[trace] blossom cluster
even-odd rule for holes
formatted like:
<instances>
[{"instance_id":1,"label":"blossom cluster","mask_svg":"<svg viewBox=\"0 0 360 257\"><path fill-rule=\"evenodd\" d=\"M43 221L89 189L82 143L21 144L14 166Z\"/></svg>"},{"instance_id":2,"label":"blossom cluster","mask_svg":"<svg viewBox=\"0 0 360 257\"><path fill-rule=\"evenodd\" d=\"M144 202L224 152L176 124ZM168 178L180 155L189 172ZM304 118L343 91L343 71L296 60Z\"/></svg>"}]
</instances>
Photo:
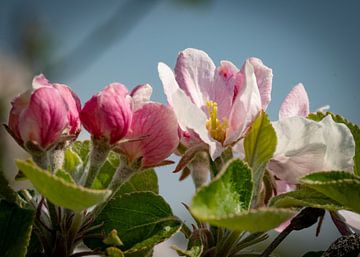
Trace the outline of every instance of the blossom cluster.
<instances>
[{"instance_id":1,"label":"blossom cluster","mask_svg":"<svg viewBox=\"0 0 360 257\"><path fill-rule=\"evenodd\" d=\"M275 228L280 231L286 228L298 230L306 227L300 225L301 213L291 220L287 220L304 207L315 208L316 215L324 215L324 209L332 211L332 216L341 219L340 230L348 225L354 230L360 229L359 208L336 194L344 194L341 188L337 191L309 187L302 191L304 177L312 173L320 172L334 175L324 184L343 182L353 186L360 183L359 159L356 155L359 138L355 138L353 130L360 134L358 127L329 113L321 112L321 119L311 118L309 98L304 86L300 83L294 86L281 104L278 120L271 122L265 112L271 101L273 72L259 58L246 59L240 68L229 61L221 61L218 67L204 51L188 48L179 53L174 70L162 62L158 64L158 71L168 103L164 104L151 101L152 87L148 84L139 85L130 91L124 84L113 82L93 96L82 106L79 98L67 85L49 82L42 74L34 77L31 89L14 98L6 129L19 145L31 155L36 165L25 172L37 190L45 196L34 200L26 190L21 192L40 214L36 216L40 233L46 230L55 250L61 252L63 247L58 237L76 231L79 241L86 237L86 233L104 226L104 220L100 220L97 226L92 224L121 187L135 174L151 168L174 163L166 159L173 153L181 157L173 172L182 171L181 180L191 175L197 190L189 210L196 220L202 221L198 228L194 225L192 231L173 217L171 210L165 211L175 223L172 233L166 224L168 234L161 230L159 235L151 235L156 242L142 238L151 250L154 245L170 236L183 226L182 231L189 240L201 240L201 250L196 256L222 256L222 250L229 256L238 256L236 251L230 254L232 248L224 249L224 245L230 244L242 247L240 240L246 231L261 232ZM132 252L140 249L125 249L115 229L101 234L100 244L105 244L106 256L124 256L122 250ZM42 186L43 181L51 182L63 190L75 191L86 200L77 207L69 197L64 201ZM122 200L127 197L146 201L146 208L161 204L168 205L148 188L118 197ZM83 159L72 150L82 126L91 134L91 148ZM120 158L112 168L105 167L106 178L98 190L93 190L95 181L112 152ZM71 163L82 163L76 167L64 168L66 149L70 149ZM290 200L280 207L270 204L281 198L300 191L299 195L290 195ZM67 256L71 254L79 242L70 241ZM254 244L267 238L258 233L253 235ZM269 222L260 219L264 213L273 217ZM318 218L311 215L311 222L305 224L314 224ZM322 199L306 197L309 192ZM47 244L47 236L37 235ZM133 219L130 225L140 228ZM218 255L209 255L215 248ZM158 223L168 219L161 216ZM35 174L43 176L38 181ZM216 232L211 239L206 236ZM42 215L48 217L44 223ZM219 243L213 240L219 236ZM109 207L108 212L112 214L113 210ZM59 228L58 234L52 232ZM126 210L125 206L117 209ZM297 222L296 228L292 227Z\"/></svg>"},{"instance_id":2,"label":"blossom cluster","mask_svg":"<svg viewBox=\"0 0 360 257\"><path fill-rule=\"evenodd\" d=\"M93 140L98 140L112 148L118 148L131 162L141 158L142 166L147 167L158 165L176 149L179 139L176 118L171 108L159 103L151 101L152 88L149 84L139 85L130 92L122 83L112 83L88 100L82 108L78 96L66 85L55 83L50 83L42 74L33 78L33 88L18 96L12 102L12 108L9 115L8 130L20 146L32 154L49 151L57 145L67 140L75 140L79 133L82 124L91 135Z\"/></svg>"}]
</instances>

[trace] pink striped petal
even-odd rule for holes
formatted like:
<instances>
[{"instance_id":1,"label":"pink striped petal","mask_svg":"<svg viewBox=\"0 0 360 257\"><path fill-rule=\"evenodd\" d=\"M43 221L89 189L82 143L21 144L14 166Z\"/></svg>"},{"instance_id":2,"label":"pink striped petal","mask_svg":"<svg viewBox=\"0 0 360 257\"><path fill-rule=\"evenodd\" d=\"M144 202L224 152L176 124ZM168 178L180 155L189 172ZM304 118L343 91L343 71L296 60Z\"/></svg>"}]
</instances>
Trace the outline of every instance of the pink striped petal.
<instances>
[{"instance_id":1,"label":"pink striped petal","mask_svg":"<svg viewBox=\"0 0 360 257\"><path fill-rule=\"evenodd\" d=\"M43 87L38 89L32 94L28 107L21 115L19 121L19 127L21 136L24 142L31 141L39 144L44 149L45 149L59 139L67 124L67 118L65 114L67 111L62 98L58 91L54 88L50 87Z\"/></svg>"},{"instance_id":2,"label":"pink striped petal","mask_svg":"<svg viewBox=\"0 0 360 257\"><path fill-rule=\"evenodd\" d=\"M283 102L280 108L279 115L279 120L295 116L307 117L309 113L309 101L308 96L304 87L300 82L299 84L298 84L294 87L286 97Z\"/></svg>"},{"instance_id":3,"label":"pink striped petal","mask_svg":"<svg viewBox=\"0 0 360 257\"><path fill-rule=\"evenodd\" d=\"M79 116L79 114L81 110L81 103L79 97L67 86L63 84L54 84L54 86L59 92L61 96L62 96L65 103L68 111L67 114L69 125L68 123L69 129L69 134L72 135L77 135L80 131L81 124Z\"/></svg>"},{"instance_id":4,"label":"pink striped petal","mask_svg":"<svg viewBox=\"0 0 360 257\"><path fill-rule=\"evenodd\" d=\"M125 143L120 145L120 148L123 153L128 156L130 160L135 160L142 157L142 167L151 167L161 162L174 152L177 147L179 142L178 127L176 117L172 109L159 103L147 103L141 108L134 112L131 130L126 138L131 139L139 139L141 140Z\"/></svg>"},{"instance_id":5,"label":"pink striped petal","mask_svg":"<svg viewBox=\"0 0 360 257\"><path fill-rule=\"evenodd\" d=\"M179 53L175 69L176 79L181 89L191 98L192 102L196 104L200 108L205 105L207 101L211 100L211 94L213 91L213 85L215 70L216 68L213 62L208 55L204 52L196 49L189 48Z\"/></svg>"},{"instance_id":6,"label":"pink striped petal","mask_svg":"<svg viewBox=\"0 0 360 257\"><path fill-rule=\"evenodd\" d=\"M249 62L253 65L258 88L261 98L262 107L265 111L267 107L271 100L272 82L273 75L272 73L272 69L264 65L262 61L258 58L252 57L253 58L249 58Z\"/></svg>"}]
</instances>

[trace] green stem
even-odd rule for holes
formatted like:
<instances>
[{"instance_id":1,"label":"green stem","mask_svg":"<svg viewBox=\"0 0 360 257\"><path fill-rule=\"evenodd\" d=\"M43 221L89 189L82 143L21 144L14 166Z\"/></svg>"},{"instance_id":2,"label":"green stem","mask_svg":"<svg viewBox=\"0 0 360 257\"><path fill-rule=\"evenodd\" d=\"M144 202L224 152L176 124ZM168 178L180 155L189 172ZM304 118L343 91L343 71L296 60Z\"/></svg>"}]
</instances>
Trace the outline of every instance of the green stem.
<instances>
[{"instance_id":1,"label":"green stem","mask_svg":"<svg viewBox=\"0 0 360 257\"><path fill-rule=\"evenodd\" d=\"M115 195L120 188L122 184L126 182L133 174L137 172L137 171L127 166L127 160L123 157L121 157L120 164L115 173L109 185L108 184L108 189L112 190L112 192L109 198L110 199L115 196ZM103 209L107 204L109 202L107 201L103 203L102 203L95 207L94 211L93 212L93 217L95 218Z\"/></svg>"},{"instance_id":2,"label":"green stem","mask_svg":"<svg viewBox=\"0 0 360 257\"><path fill-rule=\"evenodd\" d=\"M64 161L65 154L64 151L65 143L60 143L60 144L56 146L56 148L50 152L50 157L49 155L51 169L53 173L58 170L61 169L62 169Z\"/></svg>"},{"instance_id":3,"label":"green stem","mask_svg":"<svg viewBox=\"0 0 360 257\"><path fill-rule=\"evenodd\" d=\"M91 153L90 158L90 165L89 169L84 186L90 188L98 173L100 169L106 160L107 157L110 151L110 147L109 146L106 142L99 140L94 139Z\"/></svg>"},{"instance_id":4,"label":"green stem","mask_svg":"<svg viewBox=\"0 0 360 257\"><path fill-rule=\"evenodd\" d=\"M224 240L218 249L216 253L215 257L229 257L233 249L236 245L236 243L241 236L243 232L239 231L231 231L230 233Z\"/></svg>"}]
</instances>

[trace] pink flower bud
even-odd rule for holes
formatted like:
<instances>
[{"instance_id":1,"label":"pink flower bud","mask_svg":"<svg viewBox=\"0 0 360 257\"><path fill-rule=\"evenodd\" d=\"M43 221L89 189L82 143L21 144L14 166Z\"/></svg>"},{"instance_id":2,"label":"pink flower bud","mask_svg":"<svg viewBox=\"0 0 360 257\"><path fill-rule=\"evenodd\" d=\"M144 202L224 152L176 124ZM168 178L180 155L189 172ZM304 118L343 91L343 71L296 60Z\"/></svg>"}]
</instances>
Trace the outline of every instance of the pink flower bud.
<instances>
[{"instance_id":1,"label":"pink flower bud","mask_svg":"<svg viewBox=\"0 0 360 257\"><path fill-rule=\"evenodd\" d=\"M159 103L150 102L145 104L139 109L134 112L131 128L126 138L131 141L119 144L119 149L121 153L127 156L130 161L134 161L142 157L141 167L151 167L159 165L166 158L175 151L179 143L178 124L175 114L171 108Z\"/></svg>"},{"instance_id":2,"label":"pink flower bud","mask_svg":"<svg viewBox=\"0 0 360 257\"><path fill-rule=\"evenodd\" d=\"M17 142L23 147L27 148L29 143L36 145L43 150L47 150L48 148L59 140L63 132L68 127L67 112L67 107L59 91L54 87L48 85L39 87L34 82L34 90L29 90L15 98L12 102L12 108L9 115L8 127L9 131Z\"/></svg>"},{"instance_id":3,"label":"pink flower bud","mask_svg":"<svg viewBox=\"0 0 360 257\"><path fill-rule=\"evenodd\" d=\"M106 139L109 144L114 144L126 135L130 126L132 118L132 111L131 109L132 101L125 86L119 83L112 83L106 87L100 92L94 96L88 101L86 103L80 114L80 118L84 126L94 139Z\"/></svg>"},{"instance_id":4,"label":"pink flower bud","mask_svg":"<svg viewBox=\"0 0 360 257\"><path fill-rule=\"evenodd\" d=\"M49 87L55 87L59 92L62 97L67 109L68 129L67 134L71 136L76 136L80 133L81 123L79 116L81 109L81 104L80 100L76 94L67 86L63 84L56 83L52 84L47 80L43 74L40 74L33 79L33 88L39 88L48 86Z\"/></svg>"}]
</instances>

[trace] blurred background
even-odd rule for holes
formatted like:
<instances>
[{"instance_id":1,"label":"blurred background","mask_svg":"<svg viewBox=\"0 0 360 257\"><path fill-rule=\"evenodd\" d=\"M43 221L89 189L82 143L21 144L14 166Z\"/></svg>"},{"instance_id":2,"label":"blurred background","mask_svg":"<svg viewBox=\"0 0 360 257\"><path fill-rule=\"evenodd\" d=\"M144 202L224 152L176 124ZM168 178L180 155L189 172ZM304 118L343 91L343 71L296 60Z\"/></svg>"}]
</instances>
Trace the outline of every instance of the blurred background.
<instances>
[{"instance_id":1,"label":"blurred background","mask_svg":"<svg viewBox=\"0 0 360 257\"><path fill-rule=\"evenodd\" d=\"M130 88L142 83L150 83L154 89L152 100L166 102L157 73L157 62L162 61L174 68L178 52L189 47L202 49L210 55L216 64L223 59L232 61L240 67L245 59L252 56L260 57L266 65L272 68L274 73L272 99L268 111L272 120L276 120L280 104L291 88L300 81L304 84L309 94L312 112L325 105L330 105L332 111L343 115L356 123L360 123L359 93L360 45L360 1L294 0L276 0L270 1L246 0L126 0L89 1L1 0L0 5L0 121L6 122L11 98L31 86L32 76L43 72L51 81L69 84L84 102L106 85L115 81L122 82ZM315 227L291 234L275 253L279 256L299 256L308 251L323 250L340 235L326 216L320 237L315 239ZM194 190L190 178L179 183L177 174L170 173L171 167L158 169L158 173L161 193L172 206L175 214L191 223L190 219L180 202L190 202ZM6 156L18 157L24 154L1 129L0 165L12 171L13 165ZM184 244L183 238L179 235L157 247L155 256L176 256L169 246L175 243Z\"/></svg>"}]
</instances>

